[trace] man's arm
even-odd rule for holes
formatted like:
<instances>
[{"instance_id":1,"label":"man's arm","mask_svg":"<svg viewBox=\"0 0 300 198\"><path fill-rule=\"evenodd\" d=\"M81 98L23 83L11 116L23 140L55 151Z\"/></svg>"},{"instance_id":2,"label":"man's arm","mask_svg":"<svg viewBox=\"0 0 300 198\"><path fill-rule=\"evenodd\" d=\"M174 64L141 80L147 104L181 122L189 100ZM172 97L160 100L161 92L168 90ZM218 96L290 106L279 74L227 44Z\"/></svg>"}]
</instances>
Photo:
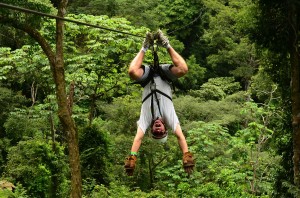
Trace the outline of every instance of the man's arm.
<instances>
[{"instance_id":1,"label":"man's arm","mask_svg":"<svg viewBox=\"0 0 300 198\"><path fill-rule=\"evenodd\" d=\"M161 30L158 30L156 37L158 38L157 43L167 49L168 52L172 60L173 64L174 67L171 67L170 70L177 78L184 76L188 71L188 67L185 61L175 50L170 44L168 39L163 33Z\"/></svg>"},{"instance_id":2,"label":"man's arm","mask_svg":"<svg viewBox=\"0 0 300 198\"><path fill-rule=\"evenodd\" d=\"M134 80L137 80L141 78L144 72L143 68L142 67L142 63L144 58L145 52L142 50L141 49L135 57L130 64L128 72L129 76Z\"/></svg>"},{"instance_id":3,"label":"man's arm","mask_svg":"<svg viewBox=\"0 0 300 198\"><path fill-rule=\"evenodd\" d=\"M144 72L144 70L142 67L142 63L146 52L149 47L153 45L153 35L149 32L148 31L142 45L142 48L135 57L132 61L129 67L128 73L130 77L134 80L138 80L139 79L143 76Z\"/></svg>"},{"instance_id":4,"label":"man's arm","mask_svg":"<svg viewBox=\"0 0 300 198\"><path fill-rule=\"evenodd\" d=\"M175 49L170 46L167 50L172 60L174 67L171 67L170 70L173 74L179 78L180 77L184 76L188 71L188 67L185 61L175 50Z\"/></svg>"}]
</instances>

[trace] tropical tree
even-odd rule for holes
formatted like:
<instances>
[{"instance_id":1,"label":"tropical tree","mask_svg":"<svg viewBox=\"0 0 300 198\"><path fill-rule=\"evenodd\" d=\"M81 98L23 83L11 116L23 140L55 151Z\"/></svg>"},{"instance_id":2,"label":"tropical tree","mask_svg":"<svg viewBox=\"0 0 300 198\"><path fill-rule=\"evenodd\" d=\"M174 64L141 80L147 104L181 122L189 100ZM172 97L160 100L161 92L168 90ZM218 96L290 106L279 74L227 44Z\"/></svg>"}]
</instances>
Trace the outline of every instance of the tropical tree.
<instances>
[{"instance_id":1,"label":"tropical tree","mask_svg":"<svg viewBox=\"0 0 300 198\"><path fill-rule=\"evenodd\" d=\"M203 62L199 62L203 59L203 55L204 49L202 44L201 46L201 37L204 31L204 24L206 23L206 19L204 18L205 8L202 0L190 0L186 1L176 0L174 1L170 0L165 1L161 1L157 8L158 12L164 20L161 23L159 27L166 30L170 36L173 36L184 44L184 49L182 53L183 57L186 58L191 57L189 56L194 55L198 63L203 64Z\"/></svg>"},{"instance_id":2,"label":"tropical tree","mask_svg":"<svg viewBox=\"0 0 300 198\"><path fill-rule=\"evenodd\" d=\"M244 90L248 89L251 83L251 79L258 67L258 61L256 57L256 50L254 45L250 42L246 33L243 28L247 26L250 19L248 12L253 6L250 0L242 1L234 1L236 0L229 1L205 0L204 3L207 9L208 24L209 26L204 33L203 40L205 42L207 57L206 56L208 72L214 76L230 76L232 75L239 79L243 85Z\"/></svg>"},{"instance_id":3,"label":"tropical tree","mask_svg":"<svg viewBox=\"0 0 300 198\"><path fill-rule=\"evenodd\" d=\"M53 151L52 147L52 143L43 140L35 139L37 138L25 141L21 141L15 146L10 148L8 155L8 161L4 175L8 178L15 183L21 183L27 190L29 195L33 197L65 197L68 193L69 189L67 188L68 184L67 175L69 173L65 154L63 153L64 148L58 144L56 146L57 150Z\"/></svg>"},{"instance_id":4,"label":"tropical tree","mask_svg":"<svg viewBox=\"0 0 300 198\"><path fill-rule=\"evenodd\" d=\"M41 78L38 77L37 68L46 72L52 71L56 85L56 94L60 91L66 94L66 89L65 84L69 83L74 86L70 88L70 94L73 90L77 97L73 98L71 93L68 97L68 101L59 96L58 111L68 110L67 114L71 117L73 101L75 102L78 111L81 112L80 108L85 107L86 102L90 104L89 117L88 115L90 125L95 115L96 100L102 99L109 101L112 97L122 95L128 91L126 87L128 83L129 78L124 78L127 68L127 64L132 58L132 53L137 51L141 43L140 39L132 39L135 37L127 37L123 35L77 25L68 23L65 27L66 29L64 50L66 53L65 60L58 63L64 63L66 67L62 70L55 70L51 64L57 63L56 60L62 60L56 58L55 62L52 56L48 57L51 66L51 70L47 69L47 62L43 61L44 57L40 48L35 46L25 46L21 49L11 54L9 49L3 52L2 63L4 66L1 72L3 80L7 80L7 84L18 81L23 87L24 81L27 83L32 83L32 105L35 105L37 88L40 84L45 95L52 94L52 81L48 79L46 74ZM79 16L73 15L69 15L69 19L79 20L125 31L133 31L133 34L138 34L147 31L143 28L138 30L134 30L125 19L110 19L106 16L95 17L83 15ZM62 44L61 40L54 38L58 37L53 34L55 23L50 20L46 20L39 31L31 30L38 35L38 41L42 43L42 48L48 56L53 54L52 49L47 47L54 44L50 41L59 40L58 44ZM68 137L69 147L77 145L75 125L70 125L74 127L74 136ZM64 91L58 88L59 79L62 80ZM70 153L70 163L79 163L74 161L71 153L74 149ZM63 75L58 78L55 71L61 71ZM78 165L70 165L75 166L72 170L79 168ZM73 183L78 181L81 177L77 177ZM29 65L32 70L24 69ZM63 128L66 128L65 124L61 121ZM44 96L40 99L47 99L49 97ZM73 187L80 188L80 184ZM15 59L23 61L16 62ZM75 142L71 143L73 137ZM57 52L62 52L60 48ZM71 175L76 176L73 172ZM59 119L65 118L64 116ZM62 39L62 36L58 38Z\"/></svg>"},{"instance_id":5,"label":"tropical tree","mask_svg":"<svg viewBox=\"0 0 300 198\"><path fill-rule=\"evenodd\" d=\"M126 18L128 20L135 26L140 27L146 27L152 30L158 29L161 24L163 14L158 10L155 9L161 4L164 4L164 1L148 0L149 1L137 0L134 4L129 0L87 0L83 1L79 0L70 1L70 12L77 14L98 15L106 15L110 17Z\"/></svg>"},{"instance_id":6,"label":"tropical tree","mask_svg":"<svg viewBox=\"0 0 300 198\"><path fill-rule=\"evenodd\" d=\"M95 119L92 125L84 128L80 130L79 137L79 145L81 156L80 154L81 160L81 164L83 168L82 171L83 178L88 179L95 179L97 184L102 184L107 185L111 182L110 173L110 167L112 167L111 160L112 162L111 153L112 155L111 140L109 134L105 127L106 122L99 119Z\"/></svg>"},{"instance_id":7,"label":"tropical tree","mask_svg":"<svg viewBox=\"0 0 300 198\"><path fill-rule=\"evenodd\" d=\"M113 97L121 96L128 93L127 85L130 84L127 74L127 70L128 64L133 57L133 54L140 49L141 42L141 38L137 37L124 35L98 29L92 29L89 27L83 26L79 26L75 24L66 24L66 39L67 47L64 49L67 51L65 59L66 61L66 81L71 84L72 82L76 86L74 100L74 105L84 107L89 103L89 110L88 114L89 124L91 124L93 119L97 116L96 107L96 101L101 100L111 102ZM100 26L109 27L120 31L133 32L138 35L144 34L147 30L146 28L141 28L137 29L131 26L127 20L120 18L110 18L106 16L76 15L70 15L67 16L71 19L85 21L86 23L97 24ZM45 27L45 33L51 26Z\"/></svg>"},{"instance_id":8,"label":"tropical tree","mask_svg":"<svg viewBox=\"0 0 300 198\"><path fill-rule=\"evenodd\" d=\"M293 158L288 160L293 160L293 182L299 190L300 182L300 168L299 164L300 158L300 116L300 80L299 76L300 70L299 63L299 41L298 37L300 28L299 24L299 5L297 1L290 0L269 2L264 0L255 1L258 9L255 26L253 30L252 38L263 47L268 49L269 64L266 65L265 69L282 90L282 94L283 100L287 114L287 120L292 120L292 124L287 124L287 130L293 130L292 140L291 144L293 145ZM287 164L286 174L292 174L291 168ZM286 150L290 150L290 145L286 143ZM286 188L282 186L278 188ZM290 156L289 152L286 154ZM284 178L278 178L281 180Z\"/></svg>"},{"instance_id":9,"label":"tropical tree","mask_svg":"<svg viewBox=\"0 0 300 198\"><path fill-rule=\"evenodd\" d=\"M1 8L0 23L24 31L34 39L42 48L48 59L56 87L56 93L58 108L58 115L64 130L68 137L68 144L70 160L71 174L71 197L81 197L82 190L79 156L77 133L75 125L68 107L69 107L66 90L64 67L63 50L64 20L56 20L56 26L55 30L56 34L56 42L55 49L53 49L49 42L43 37L39 31L41 25L42 17L30 14L26 14L12 11L7 9ZM50 14L56 11L50 1L23 1L18 3L8 0L3 3L13 4L41 12ZM57 17L64 17L68 1L66 0L62 0L56 3L58 8L57 13Z\"/></svg>"}]
</instances>

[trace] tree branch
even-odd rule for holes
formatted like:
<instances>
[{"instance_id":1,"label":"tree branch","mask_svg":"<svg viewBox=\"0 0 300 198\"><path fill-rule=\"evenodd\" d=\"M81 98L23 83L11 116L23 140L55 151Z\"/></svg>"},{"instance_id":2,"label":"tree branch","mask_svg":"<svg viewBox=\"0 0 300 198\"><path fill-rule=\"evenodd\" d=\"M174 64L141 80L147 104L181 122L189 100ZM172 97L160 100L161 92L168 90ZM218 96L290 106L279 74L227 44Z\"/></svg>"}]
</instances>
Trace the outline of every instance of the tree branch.
<instances>
[{"instance_id":1,"label":"tree branch","mask_svg":"<svg viewBox=\"0 0 300 198\"><path fill-rule=\"evenodd\" d=\"M38 42L41 47L48 58L50 63L51 69L53 69L55 62L55 55L52 49L50 44L47 41L40 33L40 32L33 27L32 27L27 24L20 23L20 22L14 19L6 17L0 15L0 23L5 25L15 27L13 28L21 30L25 32L31 37Z\"/></svg>"}]
</instances>

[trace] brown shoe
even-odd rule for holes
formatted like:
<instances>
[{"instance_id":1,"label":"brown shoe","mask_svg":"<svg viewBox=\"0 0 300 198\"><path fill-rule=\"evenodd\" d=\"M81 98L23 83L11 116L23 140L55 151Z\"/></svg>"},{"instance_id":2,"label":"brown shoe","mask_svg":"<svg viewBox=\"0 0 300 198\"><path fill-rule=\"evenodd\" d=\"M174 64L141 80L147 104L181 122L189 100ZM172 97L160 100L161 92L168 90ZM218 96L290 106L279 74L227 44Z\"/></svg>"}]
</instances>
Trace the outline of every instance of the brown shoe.
<instances>
[{"instance_id":1,"label":"brown shoe","mask_svg":"<svg viewBox=\"0 0 300 198\"><path fill-rule=\"evenodd\" d=\"M125 162L125 166L124 164L125 170L128 176L132 176L133 174L134 168L135 170L135 165L137 158L135 155L131 155L127 157L126 156Z\"/></svg>"},{"instance_id":2,"label":"brown shoe","mask_svg":"<svg viewBox=\"0 0 300 198\"><path fill-rule=\"evenodd\" d=\"M195 162L193 158L193 154L189 152L185 152L187 153L184 153L183 158L183 167L186 173L187 172L189 174L191 174L195 165Z\"/></svg>"}]
</instances>

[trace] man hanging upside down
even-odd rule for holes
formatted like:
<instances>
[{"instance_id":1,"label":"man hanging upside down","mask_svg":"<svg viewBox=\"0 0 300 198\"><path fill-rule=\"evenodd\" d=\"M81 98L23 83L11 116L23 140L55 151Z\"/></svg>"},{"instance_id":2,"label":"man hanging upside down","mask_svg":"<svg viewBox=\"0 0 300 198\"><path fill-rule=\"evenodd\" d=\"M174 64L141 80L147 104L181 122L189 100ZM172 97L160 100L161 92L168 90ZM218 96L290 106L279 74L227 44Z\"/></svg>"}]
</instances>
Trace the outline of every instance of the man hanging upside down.
<instances>
[{"instance_id":1,"label":"man hanging upside down","mask_svg":"<svg viewBox=\"0 0 300 198\"><path fill-rule=\"evenodd\" d=\"M137 158L137 154L147 129L151 126L152 138L160 142L165 142L168 135L165 124L169 127L177 137L180 148L183 154L183 169L189 174L191 173L195 164L192 153L189 152L186 140L181 128L178 118L176 114L172 100L172 90L169 81L183 76L188 72L188 67L185 61L171 46L167 37L163 35L162 31L159 30L156 34L147 33L143 43L142 49L138 53L132 61L129 68L129 76L138 83L142 85L144 89L142 96L143 101L141 109L140 117L137 123L138 126L136 135L133 141L130 155L125 159L125 167L126 173L130 176L132 176ZM157 40L157 45L165 48L170 56L173 64L168 64L158 65L156 68L142 65L145 53L154 44L154 40Z\"/></svg>"}]
</instances>

